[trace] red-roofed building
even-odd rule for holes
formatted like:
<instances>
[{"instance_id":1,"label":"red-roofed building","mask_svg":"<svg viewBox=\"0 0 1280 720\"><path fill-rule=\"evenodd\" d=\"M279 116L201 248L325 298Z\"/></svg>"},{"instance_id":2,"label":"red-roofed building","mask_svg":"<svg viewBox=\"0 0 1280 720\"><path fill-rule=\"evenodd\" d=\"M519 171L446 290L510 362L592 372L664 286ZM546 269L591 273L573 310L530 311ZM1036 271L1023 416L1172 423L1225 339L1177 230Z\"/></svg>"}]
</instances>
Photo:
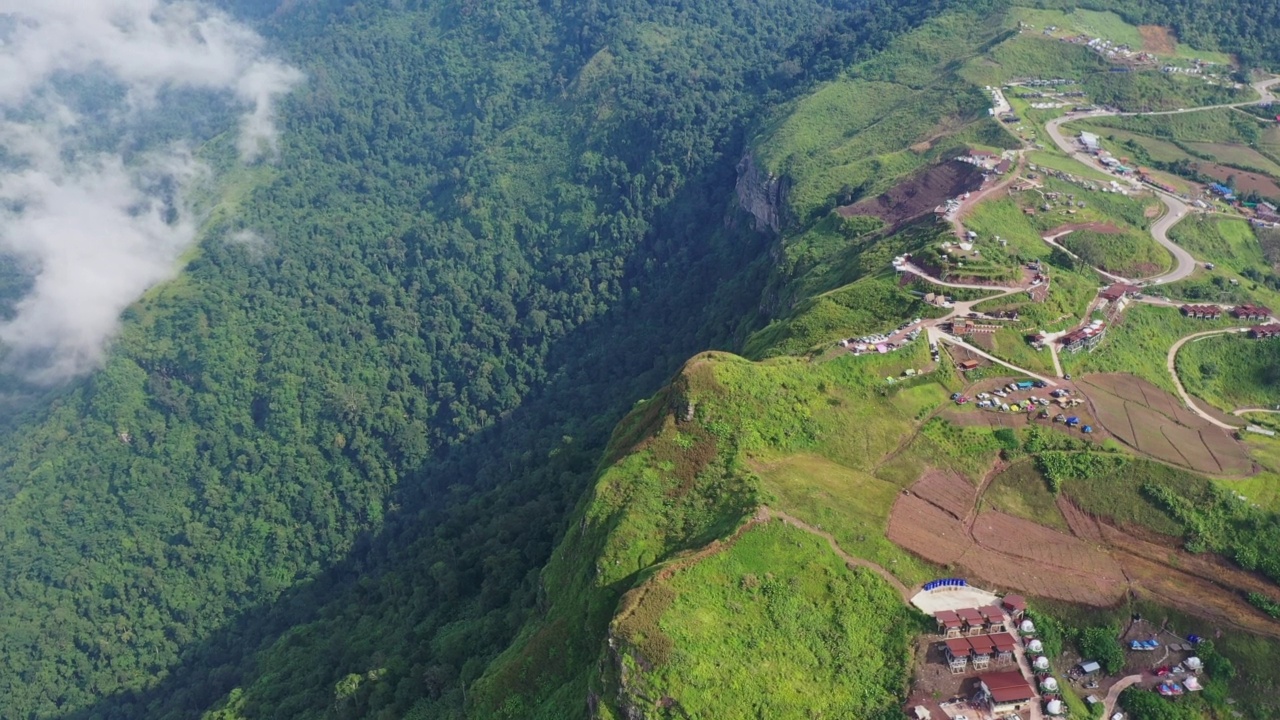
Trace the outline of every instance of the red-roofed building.
<instances>
[{"instance_id":1,"label":"red-roofed building","mask_svg":"<svg viewBox=\"0 0 1280 720\"><path fill-rule=\"evenodd\" d=\"M1036 694L1033 688L1023 677L1020 671L1012 670L979 676L979 689L975 700L989 705L993 713L999 716L1023 711L1035 700Z\"/></svg>"},{"instance_id":2,"label":"red-roofed building","mask_svg":"<svg viewBox=\"0 0 1280 720\"><path fill-rule=\"evenodd\" d=\"M967 667L972 648L967 639L961 638L953 638L945 641L945 652L951 672L957 674L965 672Z\"/></svg>"},{"instance_id":3,"label":"red-roofed building","mask_svg":"<svg viewBox=\"0 0 1280 720\"><path fill-rule=\"evenodd\" d=\"M1011 595L1004 596L1002 603L1003 607L1015 621L1020 620L1026 612L1027 606L1025 598L1019 595Z\"/></svg>"},{"instance_id":4,"label":"red-roofed building","mask_svg":"<svg viewBox=\"0 0 1280 720\"><path fill-rule=\"evenodd\" d=\"M1101 291L1099 295L1102 299L1113 302L1127 296L1131 297L1141 294L1142 290L1139 287L1122 283L1116 283Z\"/></svg>"},{"instance_id":5,"label":"red-roofed building","mask_svg":"<svg viewBox=\"0 0 1280 720\"><path fill-rule=\"evenodd\" d=\"M985 633L985 622L981 614L975 608L965 608L956 611L957 615L965 622L965 628L966 634L971 636Z\"/></svg>"},{"instance_id":6,"label":"red-roofed building","mask_svg":"<svg viewBox=\"0 0 1280 720\"><path fill-rule=\"evenodd\" d=\"M1198 319L1219 319L1224 312L1222 308L1214 305L1184 305L1179 308L1182 314L1188 317Z\"/></svg>"},{"instance_id":7,"label":"red-roofed building","mask_svg":"<svg viewBox=\"0 0 1280 720\"><path fill-rule=\"evenodd\" d=\"M1271 310L1262 306L1245 304L1234 307L1231 312L1235 318L1245 320L1267 320L1271 315Z\"/></svg>"},{"instance_id":8,"label":"red-roofed building","mask_svg":"<svg viewBox=\"0 0 1280 720\"><path fill-rule=\"evenodd\" d=\"M987 626L987 631L992 633L1003 632L1005 629L1005 614L1003 609L997 606L990 605L978 608L979 613L983 616Z\"/></svg>"},{"instance_id":9,"label":"red-roofed building","mask_svg":"<svg viewBox=\"0 0 1280 720\"><path fill-rule=\"evenodd\" d=\"M938 629L939 633L948 638L959 637L963 634L963 627L964 623L954 611L944 610L933 614L938 624Z\"/></svg>"},{"instance_id":10,"label":"red-roofed building","mask_svg":"<svg viewBox=\"0 0 1280 720\"><path fill-rule=\"evenodd\" d=\"M1252 327L1249 331L1249 337L1256 339L1267 339L1280 337L1280 324L1273 323Z\"/></svg>"},{"instance_id":11,"label":"red-roofed building","mask_svg":"<svg viewBox=\"0 0 1280 720\"><path fill-rule=\"evenodd\" d=\"M1007 664L1013 662L1015 655L1015 638L1009 633L997 633L989 636L995 648L997 655L996 659L998 664Z\"/></svg>"},{"instance_id":12,"label":"red-roofed building","mask_svg":"<svg viewBox=\"0 0 1280 720\"><path fill-rule=\"evenodd\" d=\"M989 636L984 635L967 638L973 650L972 657L975 669L979 670L986 669L989 665L995 652L995 647Z\"/></svg>"}]
</instances>

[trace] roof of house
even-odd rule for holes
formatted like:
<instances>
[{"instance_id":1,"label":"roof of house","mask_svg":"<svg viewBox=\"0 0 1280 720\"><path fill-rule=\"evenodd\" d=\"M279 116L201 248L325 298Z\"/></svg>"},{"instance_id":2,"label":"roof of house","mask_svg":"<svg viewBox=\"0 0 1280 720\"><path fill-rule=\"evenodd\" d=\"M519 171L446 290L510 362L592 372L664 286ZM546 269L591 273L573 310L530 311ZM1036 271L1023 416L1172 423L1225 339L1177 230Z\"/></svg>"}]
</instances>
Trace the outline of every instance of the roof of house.
<instances>
[{"instance_id":1,"label":"roof of house","mask_svg":"<svg viewBox=\"0 0 1280 720\"><path fill-rule=\"evenodd\" d=\"M1086 673L1092 673L1100 670L1100 664L1094 661L1081 662L1080 666L1081 670Z\"/></svg>"},{"instance_id":2,"label":"roof of house","mask_svg":"<svg viewBox=\"0 0 1280 720\"><path fill-rule=\"evenodd\" d=\"M1233 313L1239 316L1267 316L1271 314L1271 310L1263 306L1245 304L1233 308Z\"/></svg>"},{"instance_id":3,"label":"roof of house","mask_svg":"<svg viewBox=\"0 0 1280 720\"><path fill-rule=\"evenodd\" d=\"M967 640L963 638L953 638L945 641L945 645L953 657L966 657L970 654L971 646Z\"/></svg>"},{"instance_id":4,"label":"roof of house","mask_svg":"<svg viewBox=\"0 0 1280 720\"><path fill-rule=\"evenodd\" d=\"M934 613L934 618L940 622L945 622L943 621L958 619L957 615L954 611L948 610L941 610Z\"/></svg>"},{"instance_id":5,"label":"roof of house","mask_svg":"<svg viewBox=\"0 0 1280 720\"><path fill-rule=\"evenodd\" d=\"M1269 336L1280 335L1280 324L1272 323L1271 324L1261 325L1250 328L1250 333L1254 335L1265 335Z\"/></svg>"},{"instance_id":6,"label":"roof of house","mask_svg":"<svg viewBox=\"0 0 1280 720\"><path fill-rule=\"evenodd\" d=\"M994 651L995 647L989 636L974 636L967 638L970 644L976 653L986 655L990 654Z\"/></svg>"},{"instance_id":7,"label":"roof of house","mask_svg":"<svg viewBox=\"0 0 1280 720\"><path fill-rule=\"evenodd\" d=\"M1034 698L1035 692L1028 682L1024 679L1020 671L1013 670L979 676L980 681L990 693L996 703L1014 702Z\"/></svg>"},{"instance_id":8,"label":"roof of house","mask_svg":"<svg viewBox=\"0 0 1280 720\"><path fill-rule=\"evenodd\" d=\"M1101 298L1111 301L1117 300L1128 294L1137 294L1141 292L1141 288L1131 285L1123 283L1115 283L1104 289L1100 294Z\"/></svg>"},{"instance_id":9,"label":"roof of house","mask_svg":"<svg viewBox=\"0 0 1280 720\"><path fill-rule=\"evenodd\" d=\"M984 621L982 616L975 608L964 608L956 611L957 615L968 623L971 624L980 624Z\"/></svg>"},{"instance_id":10,"label":"roof of house","mask_svg":"<svg viewBox=\"0 0 1280 720\"><path fill-rule=\"evenodd\" d=\"M1015 595L1011 594L1004 597L1002 602L1005 608L1016 610L1025 610L1027 606L1025 598L1019 595Z\"/></svg>"},{"instance_id":11,"label":"roof of house","mask_svg":"<svg viewBox=\"0 0 1280 720\"><path fill-rule=\"evenodd\" d=\"M989 636L997 651L1002 652L1010 652L1014 650L1015 646L1015 641L1011 633L997 633Z\"/></svg>"},{"instance_id":12,"label":"roof of house","mask_svg":"<svg viewBox=\"0 0 1280 720\"><path fill-rule=\"evenodd\" d=\"M1003 621L1005 616L1004 610L998 606L992 605L984 606L978 608L979 613L985 618L992 621Z\"/></svg>"},{"instance_id":13,"label":"roof of house","mask_svg":"<svg viewBox=\"0 0 1280 720\"><path fill-rule=\"evenodd\" d=\"M1183 312L1190 315L1211 315L1216 316L1221 315L1223 311L1221 307L1210 305L1184 305L1179 308Z\"/></svg>"}]
</instances>

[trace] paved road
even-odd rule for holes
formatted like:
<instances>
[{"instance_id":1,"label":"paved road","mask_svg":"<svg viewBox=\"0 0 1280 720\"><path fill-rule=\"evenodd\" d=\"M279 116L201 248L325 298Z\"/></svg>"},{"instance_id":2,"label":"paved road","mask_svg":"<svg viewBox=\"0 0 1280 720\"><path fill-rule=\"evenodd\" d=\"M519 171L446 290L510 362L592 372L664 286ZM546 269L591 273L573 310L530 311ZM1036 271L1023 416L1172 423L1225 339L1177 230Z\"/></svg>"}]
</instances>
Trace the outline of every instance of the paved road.
<instances>
[{"instance_id":1,"label":"paved road","mask_svg":"<svg viewBox=\"0 0 1280 720\"><path fill-rule=\"evenodd\" d=\"M1181 398L1188 409L1215 426L1234 432L1238 427L1223 422L1198 407L1185 390L1176 371L1175 361L1178 351L1188 342L1200 338L1224 334L1247 332L1247 328L1226 328L1195 333L1179 339L1170 349L1167 356L1167 369Z\"/></svg>"},{"instance_id":2,"label":"paved road","mask_svg":"<svg viewBox=\"0 0 1280 720\"><path fill-rule=\"evenodd\" d=\"M1081 258L1077 255L1058 242L1058 238L1070 234L1070 231L1062 233L1041 237L1047 244L1062 251L1074 259L1081 260ZM1098 267L1092 267L1096 272L1108 279L1114 282L1120 282L1128 284L1132 284L1131 280L1108 272Z\"/></svg>"},{"instance_id":3,"label":"paved road","mask_svg":"<svg viewBox=\"0 0 1280 720\"><path fill-rule=\"evenodd\" d=\"M1109 719L1116 711L1116 706L1120 693L1124 690L1140 682L1143 677L1140 673L1122 678L1109 690L1104 702L1104 706L1103 719Z\"/></svg>"},{"instance_id":4,"label":"paved road","mask_svg":"<svg viewBox=\"0 0 1280 720\"><path fill-rule=\"evenodd\" d=\"M1224 108L1238 108L1275 101L1270 89L1280 83L1279 77L1259 81L1252 84L1260 99L1255 101L1146 113L1097 111L1055 118L1046 123L1046 131L1057 147L1070 157L1091 168L1107 172L1094 158L1079 150L1063 134L1060 128L1062 124L1073 120L1112 116L1135 116L1170 115ZM1151 188L1166 207L1166 213L1152 225L1151 232L1154 239L1175 257L1175 267L1170 272L1145 280L1152 284L1172 283L1186 278L1195 271L1196 260L1185 250L1171 241L1167 236L1168 230L1185 217L1189 210L1185 202L1175 195L1152 188ZM1141 183L1131 180L1125 180L1133 189L1146 188Z\"/></svg>"},{"instance_id":5,"label":"paved road","mask_svg":"<svg viewBox=\"0 0 1280 720\"><path fill-rule=\"evenodd\" d=\"M1280 413L1280 409L1273 409L1253 407L1254 408L1242 408L1232 411L1232 414L1236 416L1241 416L1247 413Z\"/></svg>"},{"instance_id":6,"label":"paved road","mask_svg":"<svg viewBox=\"0 0 1280 720\"><path fill-rule=\"evenodd\" d=\"M1190 276L1196 268L1196 262L1189 252L1172 242L1167 235L1169 229L1187 215L1189 209L1185 202L1176 196L1144 186L1138 182L1117 176L1117 182L1124 181L1133 189L1151 189L1166 207L1166 211L1150 228L1153 239L1173 255L1175 262L1173 269L1161 275L1145 279L1148 283L1159 284L1176 282ZM1063 135L1060 126L1064 122L1084 118L1112 116L1122 114L1099 111L1073 116L1062 116L1049 121L1045 126L1049 136L1062 152L1088 167L1106 172L1106 168L1097 163L1093 157L1075 148L1074 144ZM1114 278L1118 277L1096 268L1103 275Z\"/></svg>"},{"instance_id":7,"label":"paved road","mask_svg":"<svg viewBox=\"0 0 1280 720\"><path fill-rule=\"evenodd\" d=\"M946 334L930 326L926 331L930 342L940 342L960 347L965 349L992 362L996 363L1043 382L1050 386L1058 386L1058 382L1052 378L1048 378L1000 359L962 340Z\"/></svg>"}]
</instances>

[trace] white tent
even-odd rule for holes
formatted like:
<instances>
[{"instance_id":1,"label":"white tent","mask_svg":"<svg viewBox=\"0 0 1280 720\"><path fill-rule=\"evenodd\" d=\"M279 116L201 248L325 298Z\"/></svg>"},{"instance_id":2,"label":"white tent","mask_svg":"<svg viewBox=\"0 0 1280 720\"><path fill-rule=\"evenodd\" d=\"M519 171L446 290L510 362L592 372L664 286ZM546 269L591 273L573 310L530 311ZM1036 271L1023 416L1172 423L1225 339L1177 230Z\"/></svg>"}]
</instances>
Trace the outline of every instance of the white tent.
<instances>
[{"instance_id":1,"label":"white tent","mask_svg":"<svg viewBox=\"0 0 1280 720\"><path fill-rule=\"evenodd\" d=\"M1063 716L1064 708L1062 701L1056 699L1049 701L1046 705L1046 709L1049 714L1053 716Z\"/></svg>"},{"instance_id":2,"label":"white tent","mask_svg":"<svg viewBox=\"0 0 1280 720\"><path fill-rule=\"evenodd\" d=\"M1041 653L1043 650L1043 643L1038 639L1031 639L1027 645L1027 651L1034 653Z\"/></svg>"},{"instance_id":3,"label":"white tent","mask_svg":"<svg viewBox=\"0 0 1280 720\"><path fill-rule=\"evenodd\" d=\"M1052 693L1058 691L1058 681L1053 677L1046 677L1041 683L1041 687L1044 691Z\"/></svg>"},{"instance_id":4,"label":"white tent","mask_svg":"<svg viewBox=\"0 0 1280 720\"><path fill-rule=\"evenodd\" d=\"M1024 634L1030 634L1035 632L1035 627L1033 622L1029 619L1024 619L1020 625L1020 631Z\"/></svg>"},{"instance_id":5,"label":"white tent","mask_svg":"<svg viewBox=\"0 0 1280 720\"><path fill-rule=\"evenodd\" d=\"M1050 663L1047 657L1040 656L1034 659L1033 666L1038 670L1044 670L1048 669Z\"/></svg>"}]
</instances>

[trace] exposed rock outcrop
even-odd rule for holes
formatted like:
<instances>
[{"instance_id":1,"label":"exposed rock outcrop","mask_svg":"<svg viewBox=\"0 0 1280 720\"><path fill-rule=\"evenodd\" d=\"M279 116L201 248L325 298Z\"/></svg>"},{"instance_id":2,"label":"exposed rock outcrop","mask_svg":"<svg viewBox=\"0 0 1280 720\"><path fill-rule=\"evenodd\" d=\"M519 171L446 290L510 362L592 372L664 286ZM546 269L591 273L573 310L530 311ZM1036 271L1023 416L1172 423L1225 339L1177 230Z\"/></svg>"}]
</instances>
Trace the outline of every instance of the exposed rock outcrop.
<instances>
[{"instance_id":1,"label":"exposed rock outcrop","mask_svg":"<svg viewBox=\"0 0 1280 720\"><path fill-rule=\"evenodd\" d=\"M789 184L784 177L776 176L768 172L757 163L752 154L748 152L739 163L736 190L740 205L755 218L755 226L758 231L770 230L774 233L779 233L783 223L783 211Z\"/></svg>"}]
</instances>

